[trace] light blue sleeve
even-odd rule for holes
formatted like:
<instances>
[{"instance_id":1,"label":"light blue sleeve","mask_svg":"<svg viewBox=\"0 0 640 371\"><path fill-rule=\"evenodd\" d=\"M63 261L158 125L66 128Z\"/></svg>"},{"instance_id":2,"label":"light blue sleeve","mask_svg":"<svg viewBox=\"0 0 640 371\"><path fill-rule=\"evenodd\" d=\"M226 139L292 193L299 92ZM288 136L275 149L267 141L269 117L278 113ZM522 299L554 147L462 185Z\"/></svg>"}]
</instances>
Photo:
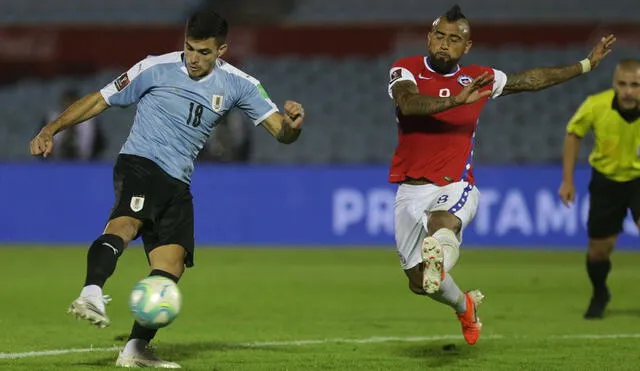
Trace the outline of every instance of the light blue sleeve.
<instances>
[{"instance_id":1,"label":"light blue sleeve","mask_svg":"<svg viewBox=\"0 0 640 371\"><path fill-rule=\"evenodd\" d=\"M138 102L147 91L153 87L154 83L153 72L151 67L147 65L142 61L135 65L106 86L100 91L103 97L108 104L114 106L120 106L125 107Z\"/></svg>"},{"instance_id":2,"label":"light blue sleeve","mask_svg":"<svg viewBox=\"0 0 640 371\"><path fill-rule=\"evenodd\" d=\"M249 80L241 77L237 77L238 81L238 92L239 96L237 102L237 106L253 121L254 125L258 125L268 117L279 110L277 106L272 102L267 93L260 83L254 79Z\"/></svg>"}]
</instances>

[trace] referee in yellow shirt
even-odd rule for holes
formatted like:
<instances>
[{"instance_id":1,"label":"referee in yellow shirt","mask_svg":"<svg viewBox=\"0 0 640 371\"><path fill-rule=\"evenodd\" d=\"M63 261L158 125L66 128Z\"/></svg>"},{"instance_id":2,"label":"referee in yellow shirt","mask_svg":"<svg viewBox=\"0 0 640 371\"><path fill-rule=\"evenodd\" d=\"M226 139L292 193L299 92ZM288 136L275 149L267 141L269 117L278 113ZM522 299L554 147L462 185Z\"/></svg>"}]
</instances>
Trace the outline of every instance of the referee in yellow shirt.
<instances>
[{"instance_id":1,"label":"referee in yellow shirt","mask_svg":"<svg viewBox=\"0 0 640 371\"><path fill-rule=\"evenodd\" d=\"M610 256L614 248L617 237L623 229L623 222L629 210L640 229L640 60L627 59L620 62L615 69L612 89L588 97L579 108L568 124L563 151L563 180L558 193L566 206L574 201L575 189L573 175L581 138L590 130L594 131L595 145L589 157L592 173L589 185L590 203L587 226L589 241L587 260L587 272L593 287L592 298L584 317L589 319L602 317L610 298L610 294L605 281L611 268Z\"/></svg>"}]
</instances>

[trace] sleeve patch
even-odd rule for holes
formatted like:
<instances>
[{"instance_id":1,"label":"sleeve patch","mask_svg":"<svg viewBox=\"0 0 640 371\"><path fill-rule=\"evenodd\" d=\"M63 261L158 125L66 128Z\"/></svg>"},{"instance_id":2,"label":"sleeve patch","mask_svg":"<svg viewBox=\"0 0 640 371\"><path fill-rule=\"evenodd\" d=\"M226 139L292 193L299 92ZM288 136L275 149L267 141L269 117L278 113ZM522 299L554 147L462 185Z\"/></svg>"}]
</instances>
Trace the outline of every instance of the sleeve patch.
<instances>
[{"instance_id":1,"label":"sleeve patch","mask_svg":"<svg viewBox=\"0 0 640 371\"><path fill-rule=\"evenodd\" d=\"M258 84L257 87L258 90L260 94L260 96L264 98L265 99L270 99L270 98L268 94L264 88L263 88L262 84Z\"/></svg>"},{"instance_id":2,"label":"sleeve patch","mask_svg":"<svg viewBox=\"0 0 640 371\"><path fill-rule=\"evenodd\" d=\"M114 83L116 88L118 92L122 90L131 83L127 73L125 72L116 79Z\"/></svg>"},{"instance_id":3,"label":"sleeve patch","mask_svg":"<svg viewBox=\"0 0 640 371\"><path fill-rule=\"evenodd\" d=\"M392 71L390 78L390 84L402 77L402 70L400 69L396 69Z\"/></svg>"}]
</instances>

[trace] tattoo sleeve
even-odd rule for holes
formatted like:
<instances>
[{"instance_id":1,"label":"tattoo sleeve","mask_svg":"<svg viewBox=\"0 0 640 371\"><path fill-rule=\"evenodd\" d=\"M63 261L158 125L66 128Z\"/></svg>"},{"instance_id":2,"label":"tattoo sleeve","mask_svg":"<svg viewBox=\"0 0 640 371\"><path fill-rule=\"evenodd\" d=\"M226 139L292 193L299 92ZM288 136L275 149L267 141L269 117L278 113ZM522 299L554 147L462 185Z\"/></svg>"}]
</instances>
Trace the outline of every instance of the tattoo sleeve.
<instances>
[{"instance_id":1,"label":"tattoo sleeve","mask_svg":"<svg viewBox=\"0 0 640 371\"><path fill-rule=\"evenodd\" d=\"M582 74L582 68L579 62L570 65L559 67L545 67L526 70L519 73L508 74L506 83L503 89L503 95L526 91L537 91L569 80Z\"/></svg>"},{"instance_id":2,"label":"tattoo sleeve","mask_svg":"<svg viewBox=\"0 0 640 371\"><path fill-rule=\"evenodd\" d=\"M395 101L403 115L422 115L426 116L441 112L454 107L457 105L452 97L442 98L435 97L419 94L417 87L412 81L399 81L392 88L392 94Z\"/></svg>"}]
</instances>

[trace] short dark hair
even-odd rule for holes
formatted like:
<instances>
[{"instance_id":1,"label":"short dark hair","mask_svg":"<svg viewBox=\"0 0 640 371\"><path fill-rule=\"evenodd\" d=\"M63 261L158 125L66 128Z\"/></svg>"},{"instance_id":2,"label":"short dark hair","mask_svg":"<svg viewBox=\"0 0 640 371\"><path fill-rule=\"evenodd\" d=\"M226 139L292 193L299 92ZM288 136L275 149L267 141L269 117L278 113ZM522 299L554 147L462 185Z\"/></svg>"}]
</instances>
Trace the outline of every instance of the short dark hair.
<instances>
[{"instance_id":1,"label":"short dark hair","mask_svg":"<svg viewBox=\"0 0 640 371\"><path fill-rule=\"evenodd\" d=\"M461 7L457 4L456 4L450 8L444 15L447 21L452 22L454 22L463 19L467 19L463 13L462 14Z\"/></svg>"},{"instance_id":2,"label":"short dark hair","mask_svg":"<svg viewBox=\"0 0 640 371\"><path fill-rule=\"evenodd\" d=\"M214 37L219 44L225 44L229 26L227 22L220 14L208 9L201 9L192 14L187 23L186 30L186 36L198 40L202 40Z\"/></svg>"},{"instance_id":3,"label":"short dark hair","mask_svg":"<svg viewBox=\"0 0 640 371\"><path fill-rule=\"evenodd\" d=\"M622 68L629 69L639 68L640 66L640 59L628 58L624 58L626 59L622 59L618 62L618 66Z\"/></svg>"}]
</instances>

